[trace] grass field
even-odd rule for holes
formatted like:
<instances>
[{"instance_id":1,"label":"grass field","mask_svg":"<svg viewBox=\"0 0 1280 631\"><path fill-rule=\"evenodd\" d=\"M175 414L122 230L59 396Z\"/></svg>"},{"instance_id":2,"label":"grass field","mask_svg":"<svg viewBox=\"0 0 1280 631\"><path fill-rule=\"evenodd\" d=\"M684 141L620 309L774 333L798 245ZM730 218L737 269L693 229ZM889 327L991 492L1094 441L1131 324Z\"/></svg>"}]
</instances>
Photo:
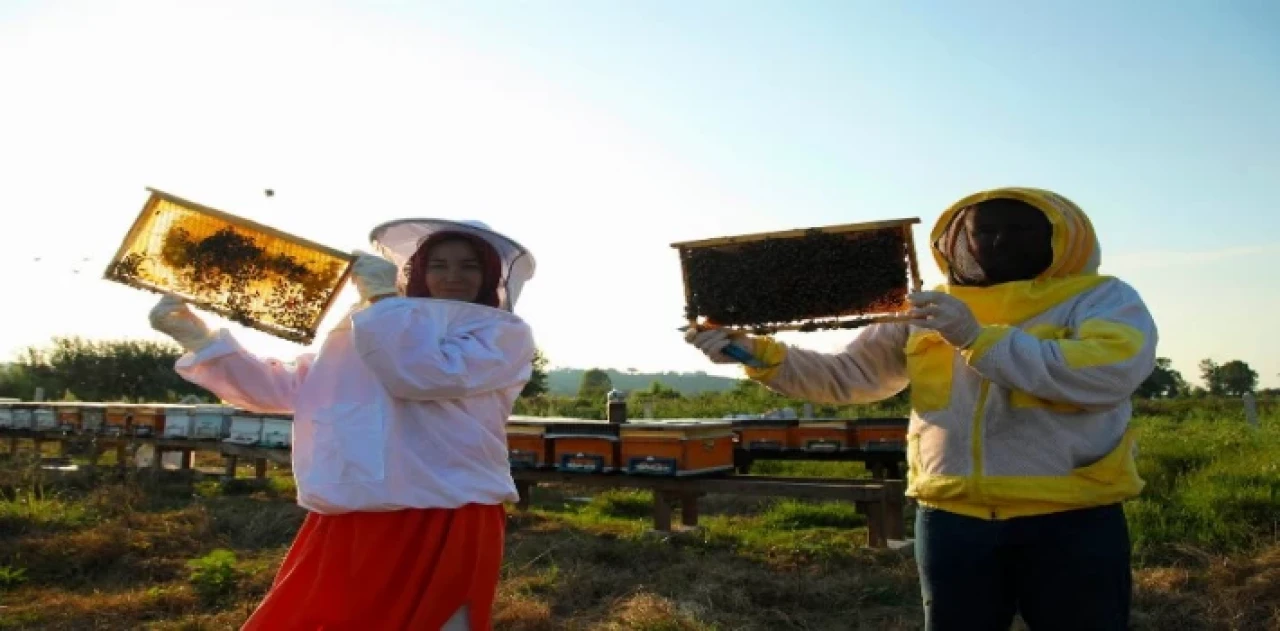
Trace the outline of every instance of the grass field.
<instances>
[{"instance_id":1,"label":"grass field","mask_svg":"<svg viewBox=\"0 0 1280 631\"><path fill-rule=\"evenodd\" d=\"M901 553L864 550L864 520L846 505L711 496L703 502L702 531L662 540L646 533L650 497L644 492L540 489L533 511L511 515L505 567L496 614L498 630L581 629L667 631L723 629L917 629L922 621L914 561ZM0 467L0 629L234 629L244 620L266 589L302 518L287 473L278 472L267 488L213 481L55 478L18 457ZM1267 417L1260 431L1249 431L1239 420L1217 422L1193 416L1181 419L1143 417L1134 421L1142 433L1140 466L1148 485L1144 496L1128 505L1136 563L1135 629L1280 629L1280 418ZM866 475L857 464L774 463L758 472L804 475Z\"/></svg>"}]
</instances>

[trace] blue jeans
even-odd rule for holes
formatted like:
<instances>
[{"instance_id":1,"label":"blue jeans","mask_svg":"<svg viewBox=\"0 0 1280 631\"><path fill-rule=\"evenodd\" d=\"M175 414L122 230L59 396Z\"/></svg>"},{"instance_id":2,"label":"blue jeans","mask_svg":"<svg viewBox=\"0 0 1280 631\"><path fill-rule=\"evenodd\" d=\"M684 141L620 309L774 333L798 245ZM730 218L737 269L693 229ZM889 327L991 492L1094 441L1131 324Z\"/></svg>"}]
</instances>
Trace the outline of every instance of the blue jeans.
<instances>
[{"instance_id":1,"label":"blue jeans","mask_svg":"<svg viewBox=\"0 0 1280 631\"><path fill-rule=\"evenodd\" d=\"M1057 630L1123 631L1128 628L1131 593L1130 544L1126 521L1120 504L1000 521L984 520L921 506L917 509L915 548L928 631L972 630L1008 631L1015 613L1019 613L1032 631Z\"/></svg>"}]
</instances>

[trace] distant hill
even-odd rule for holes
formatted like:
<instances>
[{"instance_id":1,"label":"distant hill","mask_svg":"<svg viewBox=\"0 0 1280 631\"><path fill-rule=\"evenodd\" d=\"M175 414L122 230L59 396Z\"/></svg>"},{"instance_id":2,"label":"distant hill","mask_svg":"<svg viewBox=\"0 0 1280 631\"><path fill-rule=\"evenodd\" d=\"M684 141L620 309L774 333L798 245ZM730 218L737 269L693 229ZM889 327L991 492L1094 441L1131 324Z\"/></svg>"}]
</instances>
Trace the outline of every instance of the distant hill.
<instances>
[{"instance_id":1,"label":"distant hill","mask_svg":"<svg viewBox=\"0 0 1280 631\"><path fill-rule=\"evenodd\" d=\"M720 392L733 389L740 380L710 375L703 372L685 373L672 372L656 373L630 373L609 369L605 369L615 389L627 391L648 389L655 380L683 394L695 394L703 392ZM585 369L567 368L549 370L548 377L548 386L551 393L558 395L576 395Z\"/></svg>"}]
</instances>

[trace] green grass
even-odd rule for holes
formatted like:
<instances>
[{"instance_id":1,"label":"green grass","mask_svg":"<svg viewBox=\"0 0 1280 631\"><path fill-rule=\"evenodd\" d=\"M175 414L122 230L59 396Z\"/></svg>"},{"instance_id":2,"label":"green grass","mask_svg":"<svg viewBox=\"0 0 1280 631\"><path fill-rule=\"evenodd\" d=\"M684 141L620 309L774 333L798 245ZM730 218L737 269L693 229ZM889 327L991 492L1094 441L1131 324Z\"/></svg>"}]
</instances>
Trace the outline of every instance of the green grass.
<instances>
[{"instance_id":1,"label":"green grass","mask_svg":"<svg viewBox=\"0 0 1280 631\"><path fill-rule=\"evenodd\" d=\"M1126 506L1135 552L1140 561L1162 562L1181 555L1188 548L1210 553L1239 553L1280 542L1280 424L1272 417L1256 431L1239 422L1142 418L1134 422L1139 431L1139 473L1148 484L1141 497Z\"/></svg>"},{"instance_id":2,"label":"green grass","mask_svg":"<svg viewBox=\"0 0 1280 631\"><path fill-rule=\"evenodd\" d=\"M651 492L619 489L599 491L563 486L537 489L533 511L511 514L495 629L545 631L564 629L706 631L716 629L916 629L921 621L915 562L895 552L865 550L866 520L847 504L786 499L710 496L701 501L700 529L668 538L651 534ZM181 478L149 483L144 476L51 477L21 458L0 466L0 629L222 629L238 627L264 594L302 519L287 472L275 471L267 484ZM1280 628L1280 416L1269 412L1260 431L1251 431L1238 419L1219 421L1184 406L1174 415L1136 419L1140 439L1139 468L1148 488L1126 507L1135 549L1135 628ZM861 465L844 463L759 462L752 473L783 476L867 477Z\"/></svg>"}]
</instances>

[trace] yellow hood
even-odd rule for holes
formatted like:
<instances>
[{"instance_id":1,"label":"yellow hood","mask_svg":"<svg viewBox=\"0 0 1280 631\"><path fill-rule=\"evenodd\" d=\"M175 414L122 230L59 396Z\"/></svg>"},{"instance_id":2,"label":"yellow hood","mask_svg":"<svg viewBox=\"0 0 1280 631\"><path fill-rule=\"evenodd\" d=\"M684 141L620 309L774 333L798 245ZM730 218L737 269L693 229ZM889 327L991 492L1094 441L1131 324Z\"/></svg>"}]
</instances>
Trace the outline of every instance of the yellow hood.
<instances>
[{"instance_id":1,"label":"yellow hood","mask_svg":"<svg viewBox=\"0 0 1280 631\"><path fill-rule=\"evenodd\" d=\"M949 262L936 245L955 215L964 208L983 201L995 199L1010 199L1027 203L1043 212L1052 224L1052 261L1049 267L1034 280L1007 283L990 287L963 287L946 285L938 288L966 302L982 324L1016 324L1070 297L1095 286L1108 279L1097 274L1101 257L1100 246L1089 218L1078 206L1063 196L1043 189L1015 187L988 190L970 195L958 201L942 213L932 230L930 240L933 256L944 276L950 278Z\"/></svg>"}]
</instances>

